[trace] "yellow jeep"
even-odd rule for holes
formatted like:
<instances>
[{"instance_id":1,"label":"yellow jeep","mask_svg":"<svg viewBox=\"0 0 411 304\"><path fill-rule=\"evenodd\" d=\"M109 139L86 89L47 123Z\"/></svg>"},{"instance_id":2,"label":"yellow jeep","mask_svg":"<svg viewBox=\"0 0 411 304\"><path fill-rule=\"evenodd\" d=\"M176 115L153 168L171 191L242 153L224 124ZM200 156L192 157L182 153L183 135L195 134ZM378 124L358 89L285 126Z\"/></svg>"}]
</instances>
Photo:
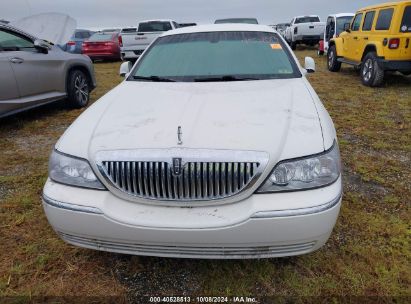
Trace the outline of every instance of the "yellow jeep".
<instances>
[{"instance_id":1,"label":"yellow jeep","mask_svg":"<svg viewBox=\"0 0 411 304\"><path fill-rule=\"evenodd\" d=\"M375 87L383 84L385 71L398 71L406 75L411 74L411 1L401 1L388 3L367 7L358 11L350 24L348 23L344 25L345 31L337 38L331 39L328 54L328 69L333 72L338 72L341 68L342 63L353 65L356 69L360 70L362 81L364 85Z\"/></svg>"}]
</instances>

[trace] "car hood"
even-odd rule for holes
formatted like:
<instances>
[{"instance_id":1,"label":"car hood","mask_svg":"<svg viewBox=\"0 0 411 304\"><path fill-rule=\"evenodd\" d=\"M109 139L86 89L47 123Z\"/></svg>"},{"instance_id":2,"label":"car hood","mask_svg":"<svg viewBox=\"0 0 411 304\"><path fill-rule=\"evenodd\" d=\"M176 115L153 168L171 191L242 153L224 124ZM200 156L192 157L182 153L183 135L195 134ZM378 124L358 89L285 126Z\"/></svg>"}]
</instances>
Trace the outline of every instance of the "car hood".
<instances>
[{"instance_id":1,"label":"car hood","mask_svg":"<svg viewBox=\"0 0 411 304\"><path fill-rule=\"evenodd\" d=\"M69 16L64 14L56 13L44 13L42 14L34 15L15 21L11 23L12 26L21 30L29 34L34 37L45 40L54 44L63 44L70 40L76 28L77 24L75 20Z\"/></svg>"},{"instance_id":2,"label":"car hood","mask_svg":"<svg viewBox=\"0 0 411 304\"><path fill-rule=\"evenodd\" d=\"M89 141L88 152L90 157L94 157L97 152L107 150L166 149L170 148L213 149L244 150L268 152L274 159L295 157L322 152L324 148L320 122L313 99L303 78L297 79L215 83L164 83L125 81L109 94L107 105L100 115ZM182 145L178 145L178 127L182 127ZM91 120L91 110L88 115Z\"/></svg>"}]
</instances>

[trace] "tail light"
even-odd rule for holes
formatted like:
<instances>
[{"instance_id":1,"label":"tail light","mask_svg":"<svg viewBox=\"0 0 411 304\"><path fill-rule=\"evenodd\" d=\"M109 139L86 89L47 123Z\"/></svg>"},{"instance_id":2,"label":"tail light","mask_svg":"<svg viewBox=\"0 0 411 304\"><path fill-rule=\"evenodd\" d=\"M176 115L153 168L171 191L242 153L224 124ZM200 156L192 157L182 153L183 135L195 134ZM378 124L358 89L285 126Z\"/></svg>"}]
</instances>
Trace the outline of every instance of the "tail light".
<instances>
[{"instance_id":1,"label":"tail light","mask_svg":"<svg viewBox=\"0 0 411 304\"><path fill-rule=\"evenodd\" d=\"M120 35L119 34L118 39L120 47L124 46L123 45L122 36Z\"/></svg>"},{"instance_id":2,"label":"tail light","mask_svg":"<svg viewBox=\"0 0 411 304\"><path fill-rule=\"evenodd\" d=\"M69 41L68 43L67 41L67 46L75 46L76 44L76 42L74 41Z\"/></svg>"},{"instance_id":3,"label":"tail light","mask_svg":"<svg viewBox=\"0 0 411 304\"><path fill-rule=\"evenodd\" d=\"M294 30L294 34L297 34L298 32L298 27L295 27Z\"/></svg>"},{"instance_id":4,"label":"tail light","mask_svg":"<svg viewBox=\"0 0 411 304\"><path fill-rule=\"evenodd\" d=\"M400 39L398 38L392 38L394 39L390 39L388 45L389 49L398 49L400 44Z\"/></svg>"}]
</instances>

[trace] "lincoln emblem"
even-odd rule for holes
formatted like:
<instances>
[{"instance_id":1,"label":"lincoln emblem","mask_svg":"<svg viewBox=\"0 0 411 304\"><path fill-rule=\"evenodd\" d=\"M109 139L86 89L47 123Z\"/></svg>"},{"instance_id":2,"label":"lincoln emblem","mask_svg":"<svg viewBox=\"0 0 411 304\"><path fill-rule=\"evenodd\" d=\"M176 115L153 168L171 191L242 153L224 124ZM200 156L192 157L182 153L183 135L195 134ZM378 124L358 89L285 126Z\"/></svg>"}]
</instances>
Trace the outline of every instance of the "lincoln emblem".
<instances>
[{"instance_id":1,"label":"lincoln emblem","mask_svg":"<svg viewBox=\"0 0 411 304\"><path fill-rule=\"evenodd\" d=\"M177 133L178 139L178 145L182 145L183 144L182 137L183 133L182 132L182 127L180 126L179 125Z\"/></svg>"},{"instance_id":2,"label":"lincoln emblem","mask_svg":"<svg viewBox=\"0 0 411 304\"><path fill-rule=\"evenodd\" d=\"M182 159L180 158L174 158L172 159L173 165L173 175L176 176L180 176L182 173Z\"/></svg>"}]
</instances>

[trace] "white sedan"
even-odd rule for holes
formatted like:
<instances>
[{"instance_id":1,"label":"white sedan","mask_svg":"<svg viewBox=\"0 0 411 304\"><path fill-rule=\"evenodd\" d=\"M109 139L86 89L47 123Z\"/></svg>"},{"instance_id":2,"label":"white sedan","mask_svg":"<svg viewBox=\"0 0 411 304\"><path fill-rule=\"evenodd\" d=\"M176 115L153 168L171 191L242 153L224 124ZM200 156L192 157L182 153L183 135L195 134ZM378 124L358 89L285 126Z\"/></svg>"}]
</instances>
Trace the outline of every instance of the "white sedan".
<instances>
[{"instance_id":1,"label":"white sedan","mask_svg":"<svg viewBox=\"0 0 411 304\"><path fill-rule=\"evenodd\" d=\"M133 67L124 62L120 71L127 79L94 104L73 123L56 145L50 159L49 178L44 188L43 203L49 222L62 239L71 244L92 249L138 255L169 257L227 259L262 258L299 255L312 252L323 246L331 234L340 210L342 194L340 158L335 129L329 115L306 78L306 74L315 70L314 60L308 57L303 68L279 34L267 26L231 24L190 27L166 32L149 47Z\"/></svg>"}]
</instances>

